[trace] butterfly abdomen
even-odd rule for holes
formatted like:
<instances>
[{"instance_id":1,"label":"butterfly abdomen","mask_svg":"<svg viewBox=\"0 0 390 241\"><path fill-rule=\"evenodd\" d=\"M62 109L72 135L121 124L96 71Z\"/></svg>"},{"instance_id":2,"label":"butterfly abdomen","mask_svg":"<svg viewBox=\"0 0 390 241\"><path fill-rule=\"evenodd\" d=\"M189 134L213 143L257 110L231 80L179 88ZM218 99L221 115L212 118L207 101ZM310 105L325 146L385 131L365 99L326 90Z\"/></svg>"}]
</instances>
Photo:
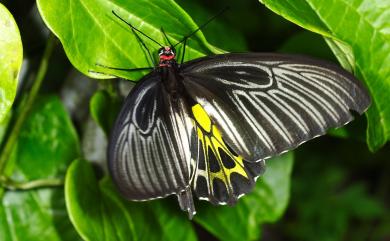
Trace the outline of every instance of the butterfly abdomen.
<instances>
[{"instance_id":1,"label":"butterfly abdomen","mask_svg":"<svg viewBox=\"0 0 390 241\"><path fill-rule=\"evenodd\" d=\"M168 93L170 95L175 98L179 96L177 95L182 95L184 91L184 87L182 82L182 78L178 73L177 66L177 62L176 64L175 60L171 60L172 64L168 66L163 66L159 68L159 70L161 77L162 82L165 89Z\"/></svg>"}]
</instances>

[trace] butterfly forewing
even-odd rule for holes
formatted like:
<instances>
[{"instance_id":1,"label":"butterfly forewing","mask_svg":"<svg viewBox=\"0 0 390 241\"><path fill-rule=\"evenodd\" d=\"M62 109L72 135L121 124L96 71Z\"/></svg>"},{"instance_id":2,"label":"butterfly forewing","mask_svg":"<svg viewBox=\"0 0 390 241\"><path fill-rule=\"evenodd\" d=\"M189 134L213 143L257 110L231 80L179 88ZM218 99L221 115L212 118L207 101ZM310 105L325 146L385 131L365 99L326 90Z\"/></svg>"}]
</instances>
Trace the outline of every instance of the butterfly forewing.
<instances>
[{"instance_id":1,"label":"butterfly forewing","mask_svg":"<svg viewBox=\"0 0 390 241\"><path fill-rule=\"evenodd\" d=\"M190 121L185 106L181 100L173 101L171 97L163 88L160 76L155 72L150 74L134 88L126 99L123 107L118 117L110 140L108 157L110 170L114 180L122 194L130 200L145 200L163 197L175 193L179 193L187 188L190 182L190 152L189 135L191 131Z\"/></svg>"},{"instance_id":2,"label":"butterfly forewing","mask_svg":"<svg viewBox=\"0 0 390 241\"><path fill-rule=\"evenodd\" d=\"M180 72L183 77L183 82L190 96L203 107L220 130L225 141L232 149L246 160L253 162L276 155L293 148L314 137L325 133L327 129L341 126L353 119L350 109L362 114L370 105L370 98L364 87L353 76L336 66L307 58L287 55L246 53L244 54L226 54L202 58L186 63L181 66Z\"/></svg>"}]
</instances>

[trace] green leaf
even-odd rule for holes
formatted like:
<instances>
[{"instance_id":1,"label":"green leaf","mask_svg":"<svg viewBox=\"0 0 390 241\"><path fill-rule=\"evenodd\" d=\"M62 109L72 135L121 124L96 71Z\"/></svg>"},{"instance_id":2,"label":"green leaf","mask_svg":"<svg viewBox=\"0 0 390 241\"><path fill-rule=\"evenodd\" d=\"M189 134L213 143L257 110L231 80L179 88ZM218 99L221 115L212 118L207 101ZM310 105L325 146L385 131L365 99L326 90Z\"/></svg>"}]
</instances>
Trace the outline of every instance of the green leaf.
<instances>
[{"instance_id":1,"label":"green leaf","mask_svg":"<svg viewBox=\"0 0 390 241\"><path fill-rule=\"evenodd\" d=\"M76 228L85 240L158 240L186 240L191 241L196 240L196 235L190 223L185 215L180 211L177 206L175 211L166 200L162 200L143 202L134 202L125 200L119 196L113 185L107 176L100 181L97 180L90 163L84 160L76 160L72 164L68 171L66 178L66 195L67 205L71 219Z\"/></svg>"},{"instance_id":2,"label":"green leaf","mask_svg":"<svg viewBox=\"0 0 390 241\"><path fill-rule=\"evenodd\" d=\"M17 88L18 82L18 78L23 58L23 49L21 39L17 25L11 13L0 3L0 123L2 123L12 104L14 100Z\"/></svg>"},{"instance_id":3,"label":"green leaf","mask_svg":"<svg viewBox=\"0 0 390 241\"><path fill-rule=\"evenodd\" d=\"M86 160L75 160L69 168L66 176L65 187L65 191L66 203L70 218L75 227L84 240L91 240L95 241L104 240L134 240L133 222L130 216L117 198L106 194L100 191L99 185L91 165Z\"/></svg>"},{"instance_id":4,"label":"green leaf","mask_svg":"<svg viewBox=\"0 0 390 241\"><path fill-rule=\"evenodd\" d=\"M79 142L74 128L62 104L56 96L37 99L22 128L11 158L7 165L6 174L12 174L13 180L22 181L27 181L51 177L59 178L63 176L70 161L79 155ZM76 240L80 239L72 226L67 215L62 187L56 188L43 188L35 190L21 191L4 191L1 201L0 208L0 240Z\"/></svg>"},{"instance_id":5,"label":"green leaf","mask_svg":"<svg viewBox=\"0 0 390 241\"><path fill-rule=\"evenodd\" d=\"M186 214L179 209L177 201L175 197L160 200L156 200L144 202L134 202L125 200L119 196L119 194L108 177L102 180L101 185L102 191L112 196L116 196L121 199L127 210L134 220L138 220L134 224L135 232L138 240L146 240L144 241L153 240L172 240L195 241L197 238L193 227L188 219Z\"/></svg>"},{"instance_id":6,"label":"green leaf","mask_svg":"<svg viewBox=\"0 0 390 241\"><path fill-rule=\"evenodd\" d=\"M54 0L37 0L38 7L44 21L51 30L61 41L68 57L74 66L83 73L89 76L97 78L109 78L113 76L97 74L89 71L103 72L130 79L142 76L142 73L113 70L97 66L95 64L125 68L149 67L154 65L147 58L147 53L127 25L111 14L113 10L124 19L143 32L163 45L167 44L159 28L163 27L173 44L180 40L198 27L192 20L173 0L140 0L136 1L116 0L107 1L103 0L76 0L72 1ZM208 43L199 30L188 43L186 50L186 58L191 59L213 52L219 51ZM155 53L159 46L141 35L147 46L153 50L152 55L156 57Z\"/></svg>"},{"instance_id":7,"label":"green leaf","mask_svg":"<svg viewBox=\"0 0 390 241\"><path fill-rule=\"evenodd\" d=\"M348 70L350 72L354 73L355 71L355 61L354 56L352 50L350 46L342 42L335 39L328 38L324 38L328 45L332 50L338 60L344 69Z\"/></svg>"},{"instance_id":8,"label":"green leaf","mask_svg":"<svg viewBox=\"0 0 390 241\"><path fill-rule=\"evenodd\" d=\"M120 109L120 101L112 97L104 90L98 90L92 97L90 101L90 111L92 117L95 121L103 130L108 137L109 135L111 127L112 128L115 121L118 113Z\"/></svg>"},{"instance_id":9,"label":"green leaf","mask_svg":"<svg viewBox=\"0 0 390 241\"><path fill-rule=\"evenodd\" d=\"M3 137L4 139L10 120L12 115L12 111L8 112L4 117L4 118L2 122L0 122L0 143L4 142L3 141Z\"/></svg>"},{"instance_id":10,"label":"green leaf","mask_svg":"<svg viewBox=\"0 0 390 241\"><path fill-rule=\"evenodd\" d=\"M342 61L343 65L347 62L355 60L351 68L356 70L357 77L364 80L371 93L373 101L372 105L367 113L368 123L368 129L367 142L371 150L376 150L383 146L390 137L390 109L388 105L390 98L390 22L388 17L390 14L390 2L386 0L364 0L360 1L334 0L329 2L325 2L321 0L290 0L286 1L276 0L261 0L266 6L278 14L302 27L335 40L336 44L342 42L342 47L335 51L337 57L343 52L346 56L342 58L349 61ZM331 45L332 50L335 50L335 46Z\"/></svg>"},{"instance_id":11,"label":"green leaf","mask_svg":"<svg viewBox=\"0 0 390 241\"><path fill-rule=\"evenodd\" d=\"M267 168L265 174L257 180L256 186L252 192L246 195L239 200L237 205L233 207L219 206L213 206L204 202L202 206L198 208L198 213L195 217L195 221L197 222L221 240L256 240L260 238L260 224L268 222L275 222L284 212L288 204L290 188L290 178L293 161L293 154L291 152L267 161Z\"/></svg>"},{"instance_id":12,"label":"green leaf","mask_svg":"<svg viewBox=\"0 0 390 241\"><path fill-rule=\"evenodd\" d=\"M80 155L80 148L77 134L69 117L64 107L60 101L56 96L46 96L36 100L31 110L31 114L27 118L21 130L17 144L13 152L11 163L6 166L12 166L13 161L15 166L12 169L13 179L17 181L28 181L43 178L54 178L64 176L67 167L73 159Z\"/></svg>"},{"instance_id":13,"label":"green leaf","mask_svg":"<svg viewBox=\"0 0 390 241\"><path fill-rule=\"evenodd\" d=\"M51 189L41 189L34 191L28 191L18 192L6 191L0 206L0 240L48 240L52 241L61 240L81 240L69 220L66 210L62 188L53 188Z\"/></svg>"}]
</instances>

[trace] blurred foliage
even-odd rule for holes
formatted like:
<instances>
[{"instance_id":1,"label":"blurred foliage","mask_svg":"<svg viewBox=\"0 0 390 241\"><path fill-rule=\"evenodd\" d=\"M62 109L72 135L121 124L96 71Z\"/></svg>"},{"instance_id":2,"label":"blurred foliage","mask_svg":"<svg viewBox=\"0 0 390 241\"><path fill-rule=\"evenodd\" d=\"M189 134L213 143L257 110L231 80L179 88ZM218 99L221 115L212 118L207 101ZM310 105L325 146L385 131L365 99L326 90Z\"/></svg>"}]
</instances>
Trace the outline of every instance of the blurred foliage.
<instances>
[{"instance_id":1,"label":"blurred foliage","mask_svg":"<svg viewBox=\"0 0 390 241\"><path fill-rule=\"evenodd\" d=\"M328 137L321 140L315 140L303 146L295 152L296 160L292 182L291 200L289 208L284 218L277 224L269 229L276 231L278 236L275 240L311 240L315 239L320 241L337 240L388 240L390 233L390 211L388 205L390 194L389 172L390 166L388 161L390 150L388 146L375 154L370 153L363 143L351 140L336 139ZM330 145L331 151L324 147ZM326 154L318 155L325 152Z\"/></svg>"},{"instance_id":2,"label":"blurred foliage","mask_svg":"<svg viewBox=\"0 0 390 241\"><path fill-rule=\"evenodd\" d=\"M7 25L15 36L12 45L17 47L14 52L8 47L0 48L0 69L12 70L13 76L0 72L0 90L9 91L7 107L0 103L0 125L1 149L13 137L16 141L4 172L0 174L0 240L76 240L82 238L86 240L301 240L390 240L390 149L388 144L376 153L370 153L367 147L366 137L372 150L380 148L388 137L389 123L387 103L389 94L389 3L383 0L352 2L336 0L329 4L315 0L283 1L274 0L252 1L217 0L177 1L145 0L139 1L117 0L51 1L1 0L5 7L0 6L0 40L5 36L3 20L13 22L11 13L19 27L25 55L17 92L15 78L20 69L21 48L16 25ZM268 161L266 174L258 180L255 190L241 199L235 207L216 207L204 201L196 201L197 211L194 222L187 219L186 214L179 210L175 197L147 202L130 202L120 197L105 170L105 152L98 152L101 162L90 163L82 157L95 155L86 149L82 154L79 138L100 150L105 150L107 137L118 110L121 89L128 91L126 80L87 80L75 72L74 68L89 76L100 78L112 78L116 76L137 80L143 73L125 73L113 70L104 75L95 72L107 71L95 63L119 67L143 67L151 65L146 53L127 27L112 16L111 9L157 40L164 42L160 27L164 27L172 42L179 40L226 6L231 8L191 38L188 44L186 59L225 51L244 52L248 51L283 52L308 55L340 63L343 67L356 72L357 76L366 82L374 96L374 108L369 115L370 130L366 136L367 121L363 115L346 127L330 131L331 137L319 138L302 146L296 151ZM49 67L40 90L19 131L13 133L15 120L20 117L40 69L39 64L49 61ZM65 195L62 186L13 191L12 184L25 184L35 180L63 179L67 168ZM43 55L48 35L51 31L58 37L62 45L57 45L51 57ZM80 84L87 81L98 82L98 88ZM89 103L75 104L85 99L85 93L92 95ZM8 110L16 92L16 97L12 110ZM149 41L148 45L154 50L159 47ZM292 21L288 21L272 12L273 11ZM102 129L106 135L97 135ZM67 110L56 96L59 95Z\"/></svg>"},{"instance_id":3,"label":"blurred foliage","mask_svg":"<svg viewBox=\"0 0 390 241\"><path fill-rule=\"evenodd\" d=\"M106 90L100 90L95 92L90 101L90 109L91 115L95 122L102 128L108 138L111 128L113 127L117 114L119 113L121 101L115 96L111 96Z\"/></svg>"},{"instance_id":4,"label":"blurred foliage","mask_svg":"<svg viewBox=\"0 0 390 241\"><path fill-rule=\"evenodd\" d=\"M68 164L79 155L79 141L74 128L68 115L59 99L54 96L42 96L35 102L31 112L23 125L12 155L8 163L6 171L15 181L20 182L33 181L42 178L63 178ZM73 228L69 220L65 206L64 196L62 187L42 188L36 190L18 191L7 190L1 195L0 210L0 240L78 240L79 236Z\"/></svg>"}]
</instances>

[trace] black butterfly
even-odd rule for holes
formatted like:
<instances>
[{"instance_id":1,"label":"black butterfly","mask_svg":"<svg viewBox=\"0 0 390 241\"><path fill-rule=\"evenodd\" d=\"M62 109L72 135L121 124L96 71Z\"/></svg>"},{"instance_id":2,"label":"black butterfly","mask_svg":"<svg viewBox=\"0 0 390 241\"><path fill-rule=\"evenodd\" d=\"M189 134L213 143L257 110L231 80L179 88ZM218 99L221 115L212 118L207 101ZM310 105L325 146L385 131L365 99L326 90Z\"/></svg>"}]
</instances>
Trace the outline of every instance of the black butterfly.
<instances>
[{"instance_id":1,"label":"black butterfly","mask_svg":"<svg viewBox=\"0 0 390 241\"><path fill-rule=\"evenodd\" d=\"M325 134L327 129L341 126L351 121L353 117L350 111L355 111L361 114L370 106L370 98L364 86L349 73L332 64L309 58L283 54L253 53L230 53L205 57L179 64L176 60L175 46L186 41L194 32L175 45L163 46L128 23L140 41L139 32L162 47L159 50L159 63L152 72L141 79L128 95L117 119L109 142L108 157L110 173L119 190L127 199L140 201L162 198L172 194L177 195L181 209L189 212L190 219L195 213L192 190L199 199L207 200L214 204L235 204L237 199L251 190L257 178L263 173L265 165L264 159L286 152L317 136ZM108 67L119 71L128 69Z\"/></svg>"}]
</instances>

